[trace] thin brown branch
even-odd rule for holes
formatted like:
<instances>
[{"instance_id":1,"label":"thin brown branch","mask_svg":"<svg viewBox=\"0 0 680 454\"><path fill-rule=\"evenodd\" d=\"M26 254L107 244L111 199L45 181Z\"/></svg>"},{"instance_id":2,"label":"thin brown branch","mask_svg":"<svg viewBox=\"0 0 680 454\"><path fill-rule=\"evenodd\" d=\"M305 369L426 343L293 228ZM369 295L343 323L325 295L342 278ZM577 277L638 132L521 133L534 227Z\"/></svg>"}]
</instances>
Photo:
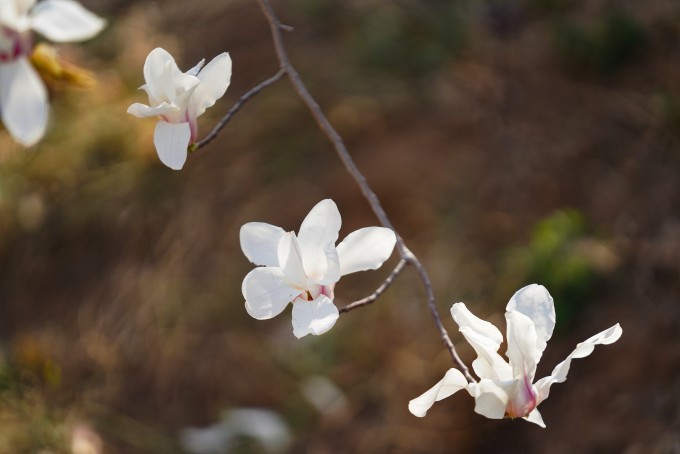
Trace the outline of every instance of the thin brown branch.
<instances>
[{"instance_id":1,"label":"thin brown branch","mask_svg":"<svg viewBox=\"0 0 680 454\"><path fill-rule=\"evenodd\" d=\"M264 89L272 85L284 77L285 71L281 68L275 75L265 80L245 93L232 107L210 132L205 138L193 145L190 151L196 151L208 144L218 136L221 131L231 119L248 100Z\"/></svg>"},{"instance_id":2,"label":"thin brown branch","mask_svg":"<svg viewBox=\"0 0 680 454\"><path fill-rule=\"evenodd\" d=\"M338 312L343 313L348 312L352 310L372 303L378 299L382 294L388 288L403 269L407 263L405 259L401 259L398 264L378 288L370 295L362 299L349 304L340 308Z\"/></svg>"},{"instance_id":3,"label":"thin brown branch","mask_svg":"<svg viewBox=\"0 0 680 454\"><path fill-rule=\"evenodd\" d=\"M402 259L407 263L415 267L426 294L429 309L441 338L442 342L449 352L453 361L461 370L470 382L475 382L467 367L460 358L442 322L437 306L429 275L421 262L407 247L403 239L396 231L383 208L377 196L354 162L341 137L329 122L319 105L309 92L289 58L284 44L281 31L285 29L273 10L269 0L257 0L269 24L276 53L281 68L287 75L299 97L307 107L320 128L328 138L346 169L356 182L377 218L383 226L392 229L397 236L397 248Z\"/></svg>"}]
</instances>

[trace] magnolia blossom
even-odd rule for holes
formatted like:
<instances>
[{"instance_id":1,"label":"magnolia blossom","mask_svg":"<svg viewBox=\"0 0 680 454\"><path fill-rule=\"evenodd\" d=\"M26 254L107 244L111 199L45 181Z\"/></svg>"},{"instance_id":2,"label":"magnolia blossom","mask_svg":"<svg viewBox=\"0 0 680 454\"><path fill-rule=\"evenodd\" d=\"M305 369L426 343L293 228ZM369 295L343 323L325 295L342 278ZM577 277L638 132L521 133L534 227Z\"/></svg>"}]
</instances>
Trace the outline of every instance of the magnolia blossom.
<instances>
[{"instance_id":1,"label":"magnolia blossom","mask_svg":"<svg viewBox=\"0 0 680 454\"><path fill-rule=\"evenodd\" d=\"M46 130L48 115L48 95L44 84L29 60L33 45L32 30L55 42L70 42L86 40L97 34L104 27L104 21L73 0L45 0L37 3L33 0L0 0L0 110L3 124L13 138L25 146L34 145L42 138Z\"/></svg>"},{"instance_id":2,"label":"magnolia blossom","mask_svg":"<svg viewBox=\"0 0 680 454\"><path fill-rule=\"evenodd\" d=\"M574 351L562 362L555 367L550 375L534 382L536 368L548 341L552 335L555 324L555 311L552 297L543 286L533 284L519 290L510 300L506 308L508 362L497 352L503 340L501 332L493 325L474 316L463 303L454 304L450 310L461 332L479 356L471 365L481 381L469 384L460 371L452 368L445 374L444 378L428 391L419 397L410 401L409 409L415 416L422 417L435 402L450 396L461 389L466 389L475 400L475 412L492 419L520 417L542 427L546 427L536 407L548 397L551 385L566 381L572 359L585 357L591 354L595 345L608 345L618 340L622 333L621 326L617 324L577 345Z\"/></svg>"},{"instance_id":3,"label":"magnolia blossom","mask_svg":"<svg viewBox=\"0 0 680 454\"><path fill-rule=\"evenodd\" d=\"M145 62L143 71L146 84L141 87L148 94L150 106L134 102L128 109L128 113L138 117L158 117L159 121L155 128L154 141L160 160L167 166L175 170L181 169L186 161L188 152L188 146L197 140L197 118L223 96L230 83L232 64L229 53L221 53L204 67L205 60L201 60L196 66L185 73L181 72L172 56L163 48L156 48L150 52Z\"/></svg>"},{"instance_id":4,"label":"magnolia blossom","mask_svg":"<svg viewBox=\"0 0 680 454\"><path fill-rule=\"evenodd\" d=\"M246 310L253 317L260 320L269 319L282 312L289 303L293 302L292 319L294 336L300 338L308 334L320 335L328 331L336 323L339 313L333 302L335 285L341 276L360 271L379 268L390 256L396 243L396 236L392 230L380 227L368 227L352 232L336 247L341 220L336 204L329 198L318 203L303 220L298 235L269 224L257 222L245 224L240 231L241 248L248 259L258 266L245 277L242 286Z\"/></svg>"}]
</instances>

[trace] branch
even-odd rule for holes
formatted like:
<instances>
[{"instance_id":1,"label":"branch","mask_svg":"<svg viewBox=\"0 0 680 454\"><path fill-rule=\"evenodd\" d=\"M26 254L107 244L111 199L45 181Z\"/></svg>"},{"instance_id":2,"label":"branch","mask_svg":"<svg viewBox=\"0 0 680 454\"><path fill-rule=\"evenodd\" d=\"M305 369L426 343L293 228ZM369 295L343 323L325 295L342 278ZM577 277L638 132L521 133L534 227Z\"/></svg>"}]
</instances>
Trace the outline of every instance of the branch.
<instances>
[{"instance_id":1,"label":"branch","mask_svg":"<svg viewBox=\"0 0 680 454\"><path fill-rule=\"evenodd\" d=\"M232 118L248 100L264 89L272 85L284 77L285 72L282 68L273 76L265 80L245 93L232 107L222 119L217 124L206 137L192 146L190 150L192 152L198 151L201 148L208 144L217 137L220 132Z\"/></svg>"},{"instance_id":2,"label":"branch","mask_svg":"<svg viewBox=\"0 0 680 454\"><path fill-rule=\"evenodd\" d=\"M391 285L394 280L400 273L406 265L406 261L402 258L395 268L377 289L369 296L349 304L339 309L340 313L348 312L356 308L370 304L377 300L386 289Z\"/></svg>"},{"instance_id":3,"label":"branch","mask_svg":"<svg viewBox=\"0 0 680 454\"><path fill-rule=\"evenodd\" d=\"M258 0L259 5L269 24L273 42L281 70L285 72L298 95L307 107L320 128L329 139L343 164L355 181L378 219L382 225L394 231L397 237L397 246L400 256L406 263L414 266L421 281L427 297L428 307L433 318L443 344L448 350L453 361L461 370L469 382L475 382L467 367L460 358L442 322L436 303L429 275L421 262L407 247L403 239L396 231L383 208L376 194L371 188L351 157L341 137L332 126L316 101L309 92L289 58L283 41L281 32L285 29L276 15L268 0Z\"/></svg>"}]
</instances>

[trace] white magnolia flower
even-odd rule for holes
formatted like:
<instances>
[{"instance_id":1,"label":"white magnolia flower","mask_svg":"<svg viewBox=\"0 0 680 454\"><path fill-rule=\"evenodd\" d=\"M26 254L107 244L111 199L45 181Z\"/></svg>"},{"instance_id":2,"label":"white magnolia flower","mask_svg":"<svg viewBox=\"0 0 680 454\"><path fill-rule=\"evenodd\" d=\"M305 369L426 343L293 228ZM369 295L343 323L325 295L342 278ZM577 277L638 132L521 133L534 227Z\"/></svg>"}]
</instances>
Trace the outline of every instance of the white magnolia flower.
<instances>
[{"instance_id":1,"label":"white magnolia flower","mask_svg":"<svg viewBox=\"0 0 680 454\"><path fill-rule=\"evenodd\" d=\"M105 25L104 21L73 0L44 0L37 3L33 0L0 0L0 110L3 124L13 138L25 146L34 145L42 138L46 130L48 115L48 94L43 82L29 60L33 45L32 30L55 42L72 42L85 40L97 35Z\"/></svg>"},{"instance_id":2,"label":"white magnolia flower","mask_svg":"<svg viewBox=\"0 0 680 454\"><path fill-rule=\"evenodd\" d=\"M141 87L148 94L150 106L134 102L128 109L128 113L138 117L159 117L154 136L154 141L160 160L167 166L175 170L181 169L186 161L188 152L188 146L197 140L197 118L223 96L230 83L232 67L231 59L228 53L223 53L217 56L204 67L205 60L200 61L196 66L185 73L181 72L172 56L163 48L156 48L149 53L145 62L143 71L146 84Z\"/></svg>"},{"instance_id":3,"label":"white magnolia flower","mask_svg":"<svg viewBox=\"0 0 680 454\"><path fill-rule=\"evenodd\" d=\"M472 364L474 370L481 380L477 383L468 383L460 371L452 368L445 375L443 379L427 392L409 402L409 409L415 416L422 417L435 402L450 396L461 389L466 389L475 400L475 412L492 419L521 417L542 427L546 427L536 407L548 397L551 385L566 381L572 359L585 357L591 354L595 345L608 345L618 340L622 333L621 326L617 324L577 345L574 351L547 376L534 383L536 368L548 341L552 335L555 323L555 311L552 297L543 286L533 284L519 290L510 300L506 308L508 362L497 352L503 340L501 332L493 325L474 316L463 303L454 304L450 310L461 332L479 356Z\"/></svg>"},{"instance_id":4,"label":"white magnolia flower","mask_svg":"<svg viewBox=\"0 0 680 454\"><path fill-rule=\"evenodd\" d=\"M338 310L333 303L335 285L341 276L360 271L379 268L390 256L396 243L396 236L392 230L380 227L368 227L352 232L336 247L341 220L336 204L329 198L318 203L303 220L298 235L269 224L257 222L245 224L240 231L241 248L248 259L258 266L245 277L242 286L246 310L253 317L260 320L269 319L282 312L289 303L293 302L292 319L295 337L300 338L308 334L318 335L327 332L335 323L339 315Z\"/></svg>"}]
</instances>

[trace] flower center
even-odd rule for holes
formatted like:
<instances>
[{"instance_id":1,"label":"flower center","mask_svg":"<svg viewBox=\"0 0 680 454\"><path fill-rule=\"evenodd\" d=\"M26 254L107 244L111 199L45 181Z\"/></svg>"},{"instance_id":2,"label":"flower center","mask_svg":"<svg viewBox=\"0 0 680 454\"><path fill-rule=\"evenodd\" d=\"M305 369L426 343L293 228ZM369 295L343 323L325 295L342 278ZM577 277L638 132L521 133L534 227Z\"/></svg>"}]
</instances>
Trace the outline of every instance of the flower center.
<instances>
[{"instance_id":1,"label":"flower center","mask_svg":"<svg viewBox=\"0 0 680 454\"><path fill-rule=\"evenodd\" d=\"M321 295L324 295L333 300L334 296L332 286L315 284L311 286L307 289L300 293L300 295L296 298L306 301L311 301L317 298Z\"/></svg>"},{"instance_id":2,"label":"flower center","mask_svg":"<svg viewBox=\"0 0 680 454\"><path fill-rule=\"evenodd\" d=\"M15 30L5 26L0 26L0 63L5 63L12 62L21 57L27 56L30 52L32 46L32 42L30 32L19 33Z\"/></svg>"}]
</instances>

